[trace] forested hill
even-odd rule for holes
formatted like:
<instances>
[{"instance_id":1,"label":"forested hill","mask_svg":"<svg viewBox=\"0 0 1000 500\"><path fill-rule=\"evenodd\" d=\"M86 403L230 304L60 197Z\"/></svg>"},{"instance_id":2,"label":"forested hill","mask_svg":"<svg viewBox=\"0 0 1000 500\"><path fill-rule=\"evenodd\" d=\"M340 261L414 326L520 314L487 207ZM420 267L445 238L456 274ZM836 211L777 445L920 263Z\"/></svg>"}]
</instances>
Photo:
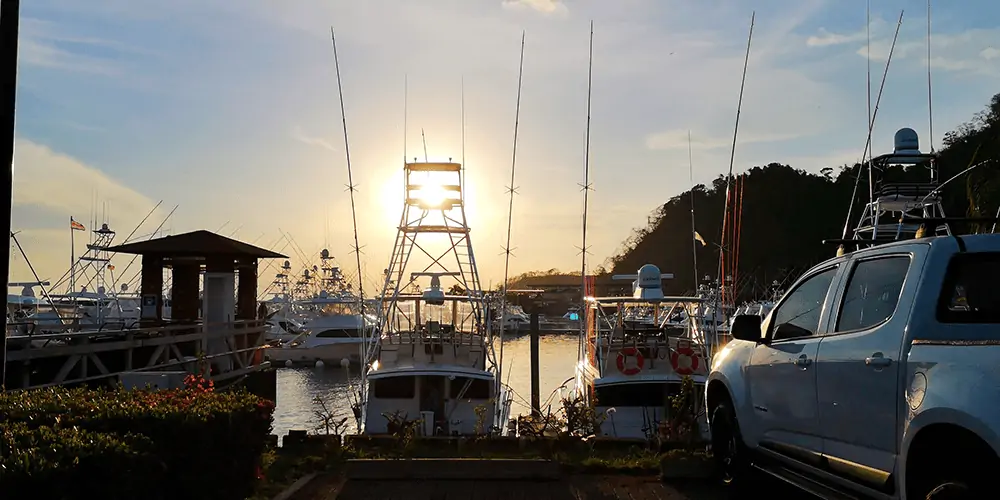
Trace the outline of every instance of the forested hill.
<instances>
[{"instance_id":1,"label":"forested hill","mask_svg":"<svg viewBox=\"0 0 1000 500\"><path fill-rule=\"evenodd\" d=\"M827 167L819 174L808 173L783 164L773 163L752 168L744 176L741 232L738 255L739 279L744 297L759 293L775 280L782 282L789 274L796 275L810 266L836 254L835 246L822 244L823 239L840 239L859 166L843 166L837 171ZM633 273L644 263L654 263L664 272L674 273L675 279L664 282L665 293L681 293L694 289L694 274L692 268L691 196L695 204L695 228L708 244L698 246L698 274L715 278L718 271L719 251L716 245L721 238L725 196L725 178L721 175L710 186L700 185L671 199L653 211L647 227L637 228L610 262L614 273ZM994 216L1000 204L1000 94L996 94L987 109L945 136L939 159L939 177L942 182L972 165L985 160L994 160L949 183L944 189L944 210L950 216ZM926 168L914 168L907 171L899 168L886 174L886 178L927 182ZM858 201L852 213L851 230L856 224L864 202L868 199L866 170L858 192ZM927 138L921 137L921 149L928 149ZM874 151L875 156L891 151Z\"/></svg>"}]
</instances>

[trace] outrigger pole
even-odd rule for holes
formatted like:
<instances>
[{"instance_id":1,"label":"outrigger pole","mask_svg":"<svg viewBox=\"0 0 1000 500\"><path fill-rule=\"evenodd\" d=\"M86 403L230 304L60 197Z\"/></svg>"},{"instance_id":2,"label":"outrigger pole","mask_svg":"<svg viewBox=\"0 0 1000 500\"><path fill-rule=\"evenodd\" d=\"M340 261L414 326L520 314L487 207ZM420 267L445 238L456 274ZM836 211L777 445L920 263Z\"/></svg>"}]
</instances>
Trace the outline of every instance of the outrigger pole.
<instances>
[{"instance_id":1,"label":"outrigger pole","mask_svg":"<svg viewBox=\"0 0 1000 500\"><path fill-rule=\"evenodd\" d=\"M498 363L497 384L498 390L502 379L504 344L504 315L506 314L509 271L509 261L512 250L511 245L511 235L514 197L516 193L515 178L517 142L519 125L519 115L522 83L525 39L525 32L522 31L516 99L510 175L510 184L506 187L509 196L508 219L506 241L504 252L505 257L504 274L502 285L500 313L500 349ZM463 91L463 158L464 156L464 89Z\"/></svg>"},{"instance_id":2,"label":"outrigger pole","mask_svg":"<svg viewBox=\"0 0 1000 500\"><path fill-rule=\"evenodd\" d=\"M580 323L579 348L583 348L587 332L586 309L588 305L586 301L587 289L587 226L589 199L589 192L593 189L589 180L590 164L590 145L593 57L594 24L593 19L590 24L588 78L586 117L585 151L584 166L584 181L581 187L584 193L582 221L582 238L580 250L581 254L581 313L583 313Z\"/></svg>"}]
</instances>

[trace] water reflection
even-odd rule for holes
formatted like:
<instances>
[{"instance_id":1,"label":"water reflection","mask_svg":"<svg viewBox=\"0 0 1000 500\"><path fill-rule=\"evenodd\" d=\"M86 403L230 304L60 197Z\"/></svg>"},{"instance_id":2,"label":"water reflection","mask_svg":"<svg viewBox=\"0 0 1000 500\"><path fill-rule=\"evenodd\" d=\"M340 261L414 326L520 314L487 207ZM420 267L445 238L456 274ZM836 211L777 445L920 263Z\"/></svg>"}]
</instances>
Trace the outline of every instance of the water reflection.
<instances>
[{"instance_id":1,"label":"water reflection","mask_svg":"<svg viewBox=\"0 0 1000 500\"><path fill-rule=\"evenodd\" d=\"M348 433L358 432L350 407L360 379L358 372L338 367L319 368L280 368L277 375L277 407L275 413L274 432L280 436L285 435L289 429L304 429L313 432L320 422L315 413L320 407L313 401L318 395L338 419L347 417ZM541 338L539 347L540 369L539 385L541 402L544 410L548 399L553 411L559 406L559 387L574 375L574 366L577 360L578 337L574 335L546 335ZM512 411L512 416L529 411L530 391L530 341L527 335L505 339L504 348L505 380L515 393ZM571 382L565 386L567 391L571 388Z\"/></svg>"}]
</instances>

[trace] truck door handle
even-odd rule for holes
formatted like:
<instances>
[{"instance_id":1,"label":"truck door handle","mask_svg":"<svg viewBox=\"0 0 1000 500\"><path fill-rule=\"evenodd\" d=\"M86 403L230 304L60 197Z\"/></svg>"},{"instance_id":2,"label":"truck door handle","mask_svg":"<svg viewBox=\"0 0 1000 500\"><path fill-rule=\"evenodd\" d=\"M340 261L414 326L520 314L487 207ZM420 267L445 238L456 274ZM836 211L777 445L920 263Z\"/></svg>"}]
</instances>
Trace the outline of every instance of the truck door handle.
<instances>
[{"instance_id":1,"label":"truck door handle","mask_svg":"<svg viewBox=\"0 0 1000 500\"><path fill-rule=\"evenodd\" d=\"M881 368L886 367L890 365L892 360L889 358L884 357L883 353L879 352L877 352L866 358L865 361L866 365L877 368Z\"/></svg>"},{"instance_id":2,"label":"truck door handle","mask_svg":"<svg viewBox=\"0 0 1000 500\"><path fill-rule=\"evenodd\" d=\"M812 364L812 360L808 358L806 354L802 354L801 356L794 360L794 364L804 368L809 366Z\"/></svg>"}]
</instances>

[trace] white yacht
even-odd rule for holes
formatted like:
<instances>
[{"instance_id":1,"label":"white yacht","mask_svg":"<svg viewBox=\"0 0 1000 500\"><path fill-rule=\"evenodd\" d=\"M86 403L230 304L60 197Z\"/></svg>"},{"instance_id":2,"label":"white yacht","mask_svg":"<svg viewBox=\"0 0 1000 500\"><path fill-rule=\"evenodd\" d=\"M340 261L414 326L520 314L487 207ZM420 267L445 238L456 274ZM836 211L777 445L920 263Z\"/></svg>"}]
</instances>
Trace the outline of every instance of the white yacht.
<instances>
[{"instance_id":1,"label":"white yacht","mask_svg":"<svg viewBox=\"0 0 1000 500\"><path fill-rule=\"evenodd\" d=\"M364 434L391 434L402 425L419 423L417 428L422 435L469 435L506 432L511 399L510 391L502 384L481 288L464 211L462 165L450 163L408 163L404 165L405 199L403 216L385 280L378 328L379 338L373 349L370 363L363 373L361 418ZM429 286L420 293L403 293L422 279L429 279ZM420 262L412 256L426 256L431 263ZM443 289L442 278L453 282ZM419 272L408 272L411 266Z\"/></svg>"},{"instance_id":2,"label":"white yacht","mask_svg":"<svg viewBox=\"0 0 1000 500\"><path fill-rule=\"evenodd\" d=\"M301 305L315 310L316 315L301 326L301 333L292 339L276 347L268 348L265 355L277 366L289 366L303 364L316 365L318 362L343 366L360 365L364 357L366 334L371 331L372 323L360 310L361 302L357 297L347 294L329 295L323 290L316 298L296 302Z\"/></svg>"},{"instance_id":3,"label":"white yacht","mask_svg":"<svg viewBox=\"0 0 1000 500\"><path fill-rule=\"evenodd\" d=\"M656 435L659 424L667 419L671 410L670 397L679 392L683 378L688 375L695 384L698 403L700 407L709 362L704 340L689 325L685 330L644 321L648 315L659 318L661 311L680 307L692 311L701 299L697 297L664 297L660 280L672 278L670 274L661 274L656 266L647 263L634 275L618 275L614 279L633 279L633 297L586 297L586 303L592 312L580 350L576 373L576 394L586 399L598 413L606 416L598 431L598 435L622 438L649 439ZM708 433L707 426L703 426L701 433ZM631 314L630 309L637 309L639 314ZM637 322L630 318L644 318Z\"/></svg>"}]
</instances>

